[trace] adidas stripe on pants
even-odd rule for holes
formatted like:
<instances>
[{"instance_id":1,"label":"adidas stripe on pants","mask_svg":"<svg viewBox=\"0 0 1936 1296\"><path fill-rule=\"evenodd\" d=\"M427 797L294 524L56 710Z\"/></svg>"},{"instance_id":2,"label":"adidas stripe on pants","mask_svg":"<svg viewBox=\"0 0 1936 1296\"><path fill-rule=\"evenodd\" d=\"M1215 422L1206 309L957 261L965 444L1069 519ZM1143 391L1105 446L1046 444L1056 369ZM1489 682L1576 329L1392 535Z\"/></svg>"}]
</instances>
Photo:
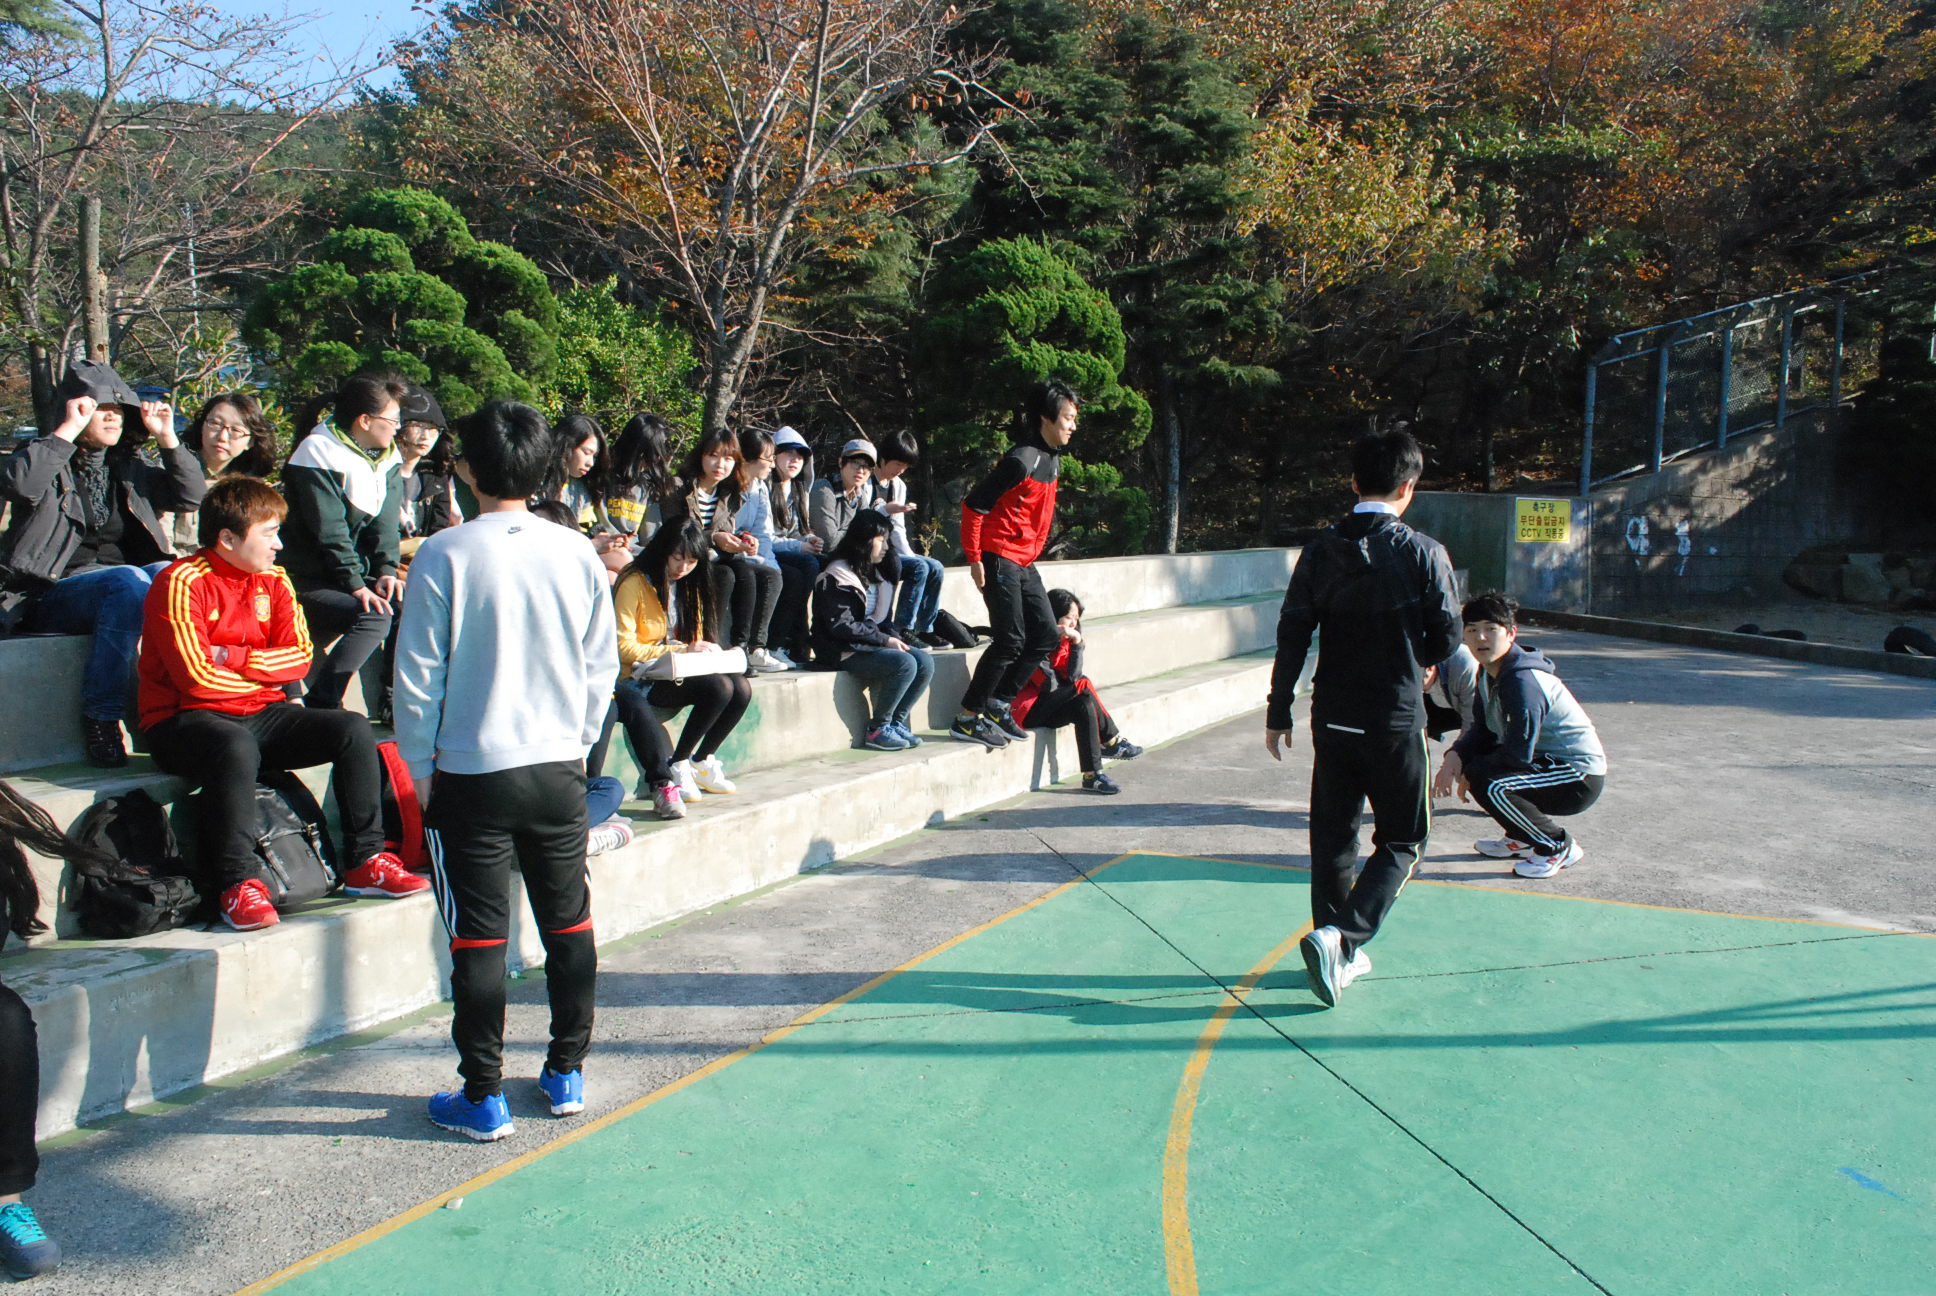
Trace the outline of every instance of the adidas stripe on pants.
<instances>
[{"instance_id":1,"label":"adidas stripe on pants","mask_svg":"<svg viewBox=\"0 0 1936 1296\"><path fill-rule=\"evenodd\" d=\"M1531 769L1468 778L1472 796L1510 837L1531 844L1542 854L1553 855L1563 850L1569 838L1565 830L1554 823L1551 816L1571 816L1587 809L1599 798L1604 786L1604 775L1584 775L1572 767L1549 757L1540 757Z\"/></svg>"}]
</instances>

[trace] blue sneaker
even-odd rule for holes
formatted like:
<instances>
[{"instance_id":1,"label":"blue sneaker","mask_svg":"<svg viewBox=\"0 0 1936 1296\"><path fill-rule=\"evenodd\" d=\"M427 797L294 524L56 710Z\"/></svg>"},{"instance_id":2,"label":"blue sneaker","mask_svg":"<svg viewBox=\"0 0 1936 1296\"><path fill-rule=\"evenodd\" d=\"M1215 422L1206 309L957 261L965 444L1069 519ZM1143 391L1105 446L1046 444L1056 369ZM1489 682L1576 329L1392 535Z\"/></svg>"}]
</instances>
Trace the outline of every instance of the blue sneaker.
<instances>
[{"instance_id":1,"label":"blue sneaker","mask_svg":"<svg viewBox=\"0 0 1936 1296\"><path fill-rule=\"evenodd\" d=\"M878 751L898 751L907 749L911 744L903 740L891 725L881 724L868 730L860 745L866 749Z\"/></svg>"},{"instance_id":2,"label":"blue sneaker","mask_svg":"<svg viewBox=\"0 0 1936 1296\"><path fill-rule=\"evenodd\" d=\"M58 1245L47 1236L30 1207L22 1201L0 1206L0 1264L13 1279L22 1280L52 1272L58 1267L62 1256Z\"/></svg>"},{"instance_id":3,"label":"blue sneaker","mask_svg":"<svg viewBox=\"0 0 1936 1296\"><path fill-rule=\"evenodd\" d=\"M470 1102L461 1090L437 1093L429 1101L428 1114L432 1122L445 1129L462 1133L477 1141L493 1141L512 1135L514 1129L507 1102L501 1093L492 1095L477 1103Z\"/></svg>"},{"instance_id":4,"label":"blue sneaker","mask_svg":"<svg viewBox=\"0 0 1936 1296\"><path fill-rule=\"evenodd\" d=\"M903 722L896 722L889 726L895 734L910 748L923 745L923 739L913 731L909 725Z\"/></svg>"},{"instance_id":5,"label":"blue sneaker","mask_svg":"<svg viewBox=\"0 0 1936 1296\"><path fill-rule=\"evenodd\" d=\"M549 1102L551 1115L560 1116L582 1113L584 1109L584 1080L582 1067L563 1074L554 1072L547 1064L542 1070L537 1082L539 1090Z\"/></svg>"}]
</instances>

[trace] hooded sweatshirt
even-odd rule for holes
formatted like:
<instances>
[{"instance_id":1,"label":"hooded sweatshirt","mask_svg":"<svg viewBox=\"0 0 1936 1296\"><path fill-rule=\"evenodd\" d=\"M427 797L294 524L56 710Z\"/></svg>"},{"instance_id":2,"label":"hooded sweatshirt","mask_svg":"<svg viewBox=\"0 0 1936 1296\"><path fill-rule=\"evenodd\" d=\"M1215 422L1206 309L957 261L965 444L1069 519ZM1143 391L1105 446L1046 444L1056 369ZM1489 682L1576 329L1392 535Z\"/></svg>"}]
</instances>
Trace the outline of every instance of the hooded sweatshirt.
<instances>
[{"instance_id":1,"label":"hooded sweatshirt","mask_svg":"<svg viewBox=\"0 0 1936 1296\"><path fill-rule=\"evenodd\" d=\"M1556 762L1569 766L1580 775L1606 775L1605 752L1591 720L1556 673L1553 663L1540 650L1516 643L1500 661L1496 675L1481 670L1477 683L1477 703L1483 724L1471 726L1452 748L1460 754L1468 778L1488 778Z\"/></svg>"},{"instance_id":2,"label":"hooded sweatshirt","mask_svg":"<svg viewBox=\"0 0 1936 1296\"><path fill-rule=\"evenodd\" d=\"M0 546L0 577L15 588L39 588L100 562L150 563L168 558L172 545L160 514L198 508L207 486L199 462L185 446L153 450L152 456L137 449L147 435L136 393L106 364L76 360L55 393L60 403L86 394L102 405L121 405L124 429L119 445L108 451L89 451L52 434L42 435L14 451L0 468L0 490L11 507L6 539Z\"/></svg>"},{"instance_id":3,"label":"hooded sweatshirt","mask_svg":"<svg viewBox=\"0 0 1936 1296\"><path fill-rule=\"evenodd\" d=\"M321 423L299 445L282 472L282 483L290 511L282 530L284 563L298 590L325 588L351 593L397 571L400 564L401 456L393 445L376 455L366 450L349 435Z\"/></svg>"},{"instance_id":4,"label":"hooded sweatshirt","mask_svg":"<svg viewBox=\"0 0 1936 1296\"><path fill-rule=\"evenodd\" d=\"M1425 665L1442 662L1460 642L1461 626L1449 560L1443 547L1386 512L1354 512L1303 547L1280 612L1277 652L1266 719L1268 729L1290 730L1292 702L1314 631L1319 637L1319 658L1313 686L1312 725L1352 734L1420 733L1425 721L1422 675Z\"/></svg>"},{"instance_id":5,"label":"hooded sweatshirt","mask_svg":"<svg viewBox=\"0 0 1936 1296\"><path fill-rule=\"evenodd\" d=\"M993 553L1024 567L1034 564L1046 545L1054 513L1062 449L1050 448L1037 430L1008 451L990 474L963 501L961 520L961 543L967 562L979 562L985 553Z\"/></svg>"}]
</instances>

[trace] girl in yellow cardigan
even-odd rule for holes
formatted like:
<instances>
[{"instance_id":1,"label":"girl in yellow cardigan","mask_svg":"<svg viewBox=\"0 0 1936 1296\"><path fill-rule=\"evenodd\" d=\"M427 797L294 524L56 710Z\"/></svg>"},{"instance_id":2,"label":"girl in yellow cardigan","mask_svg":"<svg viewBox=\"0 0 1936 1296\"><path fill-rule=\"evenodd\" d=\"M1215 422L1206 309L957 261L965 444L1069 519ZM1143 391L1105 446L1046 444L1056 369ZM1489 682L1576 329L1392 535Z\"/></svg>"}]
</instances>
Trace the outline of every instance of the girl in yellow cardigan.
<instances>
[{"instance_id":1,"label":"girl in yellow cardigan","mask_svg":"<svg viewBox=\"0 0 1936 1296\"><path fill-rule=\"evenodd\" d=\"M747 711L752 687L743 673L697 675L679 680L634 678L634 669L669 652L718 652L718 645L707 638L711 621L710 540L700 523L689 518L667 521L620 577L614 592L621 677L615 696L617 715L645 775L638 794L642 800L649 785L656 813L663 819L682 819L688 801L736 791L716 753ZM677 744L671 743L653 708L672 710L691 708Z\"/></svg>"}]
</instances>

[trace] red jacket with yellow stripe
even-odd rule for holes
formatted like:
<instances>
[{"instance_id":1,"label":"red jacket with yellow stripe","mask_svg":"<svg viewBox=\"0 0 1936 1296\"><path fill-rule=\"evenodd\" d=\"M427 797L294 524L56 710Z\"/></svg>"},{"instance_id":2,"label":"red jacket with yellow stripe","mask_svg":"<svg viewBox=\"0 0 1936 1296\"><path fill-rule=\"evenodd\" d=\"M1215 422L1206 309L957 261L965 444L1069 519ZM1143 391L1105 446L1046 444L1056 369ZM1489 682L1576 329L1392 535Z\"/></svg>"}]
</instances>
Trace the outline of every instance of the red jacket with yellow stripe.
<instances>
[{"instance_id":1,"label":"red jacket with yellow stripe","mask_svg":"<svg viewBox=\"0 0 1936 1296\"><path fill-rule=\"evenodd\" d=\"M146 599L139 665L139 714L144 730L187 709L206 709L237 716L251 715L287 698L282 685L305 677L312 660L312 643L294 589L280 566L261 573L245 573L206 548L171 564L156 577Z\"/></svg>"}]
</instances>

